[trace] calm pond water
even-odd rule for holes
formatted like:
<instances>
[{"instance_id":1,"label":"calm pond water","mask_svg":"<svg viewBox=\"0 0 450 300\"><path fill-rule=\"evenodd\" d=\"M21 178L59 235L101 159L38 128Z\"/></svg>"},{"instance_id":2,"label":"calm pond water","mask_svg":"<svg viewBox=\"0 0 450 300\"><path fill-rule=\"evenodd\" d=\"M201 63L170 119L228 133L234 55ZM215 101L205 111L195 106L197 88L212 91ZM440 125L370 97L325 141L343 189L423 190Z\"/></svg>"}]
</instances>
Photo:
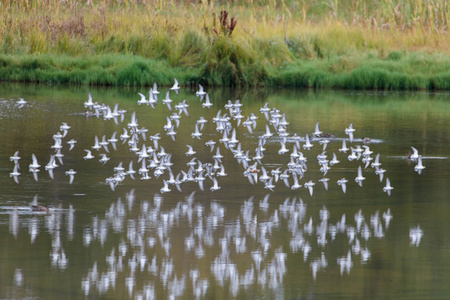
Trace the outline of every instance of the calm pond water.
<instances>
[{"instance_id":1,"label":"calm pond water","mask_svg":"<svg viewBox=\"0 0 450 300\"><path fill-rule=\"evenodd\" d=\"M413 298L417 299L446 298L450 295L448 280L450 273L450 183L450 94L354 92L350 91L315 92L309 91L248 91L208 90L213 107L204 108L193 90L182 89L178 95L171 91L172 107L186 98L190 117L182 113L174 142L163 128L172 112L161 102L168 88L160 88L160 100L155 109L148 105L138 105L140 91L148 97L148 89L55 87L13 84L0 84L0 132L2 144L0 151L0 298L78 299L83 298L134 299L226 299L373 298L384 299ZM299 135L307 169L299 163L289 164L295 143L291 137L286 140L287 153L279 155L282 139L274 129L276 115L272 110L270 130L273 136L267 138L257 176L261 179L263 166L271 177L271 170L297 170L288 172L288 185L273 176L273 192L260 180L253 185L244 174L245 168L241 162L248 149L249 159L255 158L259 140L269 123L260 111L266 102L286 117L288 137ZM370 137L371 158L380 153L381 168L386 170L382 182L371 166L366 168L362 158L349 161L349 153L338 152L350 123L354 124L354 140L346 144L354 148L364 145L361 138ZM130 150L132 143L122 143L119 136L131 121L132 112L136 112L139 129L149 129L144 139L141 133L136 145L140 152L145 144L150 157L144 159L150 180L141 180L139 154ZM212 192L213 181L206 172L194 173L196 180L180 184L181 192L172 184L167 185L171 192L161 190L169 176L167 154L171 154L171 169L175 177L189 170L187 163L196 157L196 170L201 160L204 169L211 167L220 189ZM326 148L327 160L331 161L334 152L340 162L327 171L328 191L324 186L317 156L323 152L323 138L314 138L311 150L303 149L305 135L314 133L317 119L323 132L333 134ZM221 121L212 122L221 109L219 120L231 115L228 100L240 100L243 118L237 127L238 113L234 110L230 122L238 140L232 151L225 147L224 135L216 128ZM89 91L98 103L126 110L123 121L83 115ZM71 127L61 141L62 162L57 158L52 180L45 167L59 146L52 136L58 133L64 121ZM134 181L129 175L123 176L113 191L105 180L126 171L131 161L136 172ZM115 131L119 140L114 151L112 143L98 151L92 149L96 137L110 139ZM414 146L423 158L424 169L420 174L415 171L416 162L405 159L406 153L411 151ZM200 139L190 136L201 116L207 120ZM30 208L33 200L42 205L51 204L50 213L32 212ZM9 159L17 150L20 156L17 183L11 174L15 164ZM258 119L252 134L242 124L253 112ZM33 153L41 166L36 181L28 166L32 161ZM155 144L149 137L161 132L153 166ZM364 179L361 188L355 181L360 165ZM387 176L394 188L390 196L384 190ZM221 165L213 160L218 146L223 157ZM342 177L348 180L345 194L337 182ZM293 190L293 176L298 176L301 187ZM95 159L83 159L87 152L83 149L91 149ZM314 183L312 195L303 185L310 181ZM210 140L216 142L213 152L204 144ZM76 170L72 185L66 171ZM103 152L109 159L104 165L99 160ZM70 152L67 141L72 139L77 141ZM22 98L29 102L21 108L16 104ZM219 176L218 167L222 165L227 176ZM190 144L197 153L186 156ZM122 162L126 170L113 170ZM197 180L204 182L203 192ZM303 179L298 173L305 168Z\"/></svg>"}]
</instances>

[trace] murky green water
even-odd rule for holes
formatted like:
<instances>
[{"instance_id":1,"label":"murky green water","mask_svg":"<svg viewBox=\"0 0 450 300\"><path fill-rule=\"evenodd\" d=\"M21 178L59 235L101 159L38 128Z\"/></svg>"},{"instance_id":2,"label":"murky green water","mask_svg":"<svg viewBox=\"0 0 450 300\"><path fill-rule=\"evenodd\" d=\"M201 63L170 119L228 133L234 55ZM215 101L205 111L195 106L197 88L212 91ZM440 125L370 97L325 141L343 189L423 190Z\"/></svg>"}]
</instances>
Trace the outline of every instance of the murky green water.
<instances>
[{"instance_id":1,"label":"murky green water","mask_svg":"<svg viewBox=\"0 0 450 300\"><path fill-rule=\"evenodd\" d=\"M170 110L160 103L153 110L150 106L137 104L138 92L148 93L142 89L90 89L95 101L127 110L123 122L81 115L89 90L77 88L57 88L3 83L0 87L0 133L2 144L0 151L0 298L78 299L82 298L137 299L195 298L214 299L244 298L251 299L334 298L414 298L418 299L445 298L449 295L450 256L449 223L450 167L448 146L450 142L450 94L353 92L343 91L317 93L292 91L245 92L222 90L210 91L212 109L203 108L194 90L171 94L174 104L186 98L190 117L182 114L175 143L162 130ZM315 183L312 197L305 187L293 191L279 179L272 193L261 181L253 186L243 174L245 169L219 139L223 138L212 121L219 109L230 114L224 106L230 100L241 99L243 122L252 112L259 118L253 134L234 120L230 120L243 151L249 150L250 159L255 155L259 136L264 135L266 121L260 109L265 103L285 114L288 122L287 133L303 137L314 130L315 123L319 119L321 131L334 134L325 151L331 161L333 151L341 162L328 170L329 186L327 191L319 180L323 177L316 157L323 151L317 139L311 151L301 150L307 159L307 170L299 185L311 180ZM130 121L133 110L141 127L148 128L145 145L155 147L149 136L161 132L159 143L172 157L172 170L175 175L190 168L186 165L194 156L203 163L214 163L213 154L205 144L209 139L217 142L227 177L216 176L220 190L211 192L212 179L206 178L202 192L196 182L183 182L180 193L173 184L170 193L161 193L164 179L169 179L168 169L158 179L150 169L151 180L132 179L128 176L112 191L105 179L114 175L114 169L121 161L126 168L131 160L136 171L142 166L127 143L117 142L117 152L109 145L107 150L93 151L94 159L84 161L85 149L90 149L96 136L110 138L115 130L118 137ZM343 131L353 121L356 139L349 146L363 145L360 138L371 137L372 158L380 152L380 161L394 188L390 197L383 191L385 180L381 183L373 168L365 168L361 160L349 161L346 154L338 152L346 135ZM294 143L287 142L288 153L279 155L280 141L276 134L267 140L262 163L266 170L287 169ZM53 135L59 131L63 121L71 127L62 141L63 165L59 161L52 180L44 167L55 152ZM403 159L412 146L417 148L426 167L420 175L413 169L416 163ZM40 204L54 205L49 214L31 212L30 206L35 196ZM200 115L207 119L201 140L190 136ZM14 164L9 158L16 150L20 154L18 184L10 177ZM33 152L41 165L37 182L28 169ZM354 181L360 164L365 178L362 188ZM344 176L348 181L345 195L336 182ZM77 172L71 185L65 172L72 168ZM188 143L197 153L191 157L185 156ZM102 166L99 153L105 153L111 159ZM15 104L20 97L29 103L20 109ZM71 139L78 141L72 151L66 142ZM142 150L142 136L137 146Z\"/></svg>"}]
</instances>

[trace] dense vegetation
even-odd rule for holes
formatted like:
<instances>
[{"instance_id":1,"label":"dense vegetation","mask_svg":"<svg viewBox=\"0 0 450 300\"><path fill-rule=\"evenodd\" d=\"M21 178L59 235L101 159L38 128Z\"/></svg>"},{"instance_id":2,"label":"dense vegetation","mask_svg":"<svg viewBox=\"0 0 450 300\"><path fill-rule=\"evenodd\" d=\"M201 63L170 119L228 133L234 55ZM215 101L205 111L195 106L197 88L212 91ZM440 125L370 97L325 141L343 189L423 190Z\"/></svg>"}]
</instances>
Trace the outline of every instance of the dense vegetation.
<instances>
[{"instance_id":1,"label":"dense vegetation","mask_svg":"<svg viewBox=\"0 0 450 300\"><path fill-rule=\"evenodd\" d=\"M171 84L175 76L182 84L199 83L214 85L234 85L390 89L450 89L450 40L447 32L450 8L446 0L327 0L323 1L299 0L184 1L140 0L46 0L4 1L0 1L0 80L55 83L114 85L149 85L156 81L161 84Z\"/></svg>"}]
</instances>

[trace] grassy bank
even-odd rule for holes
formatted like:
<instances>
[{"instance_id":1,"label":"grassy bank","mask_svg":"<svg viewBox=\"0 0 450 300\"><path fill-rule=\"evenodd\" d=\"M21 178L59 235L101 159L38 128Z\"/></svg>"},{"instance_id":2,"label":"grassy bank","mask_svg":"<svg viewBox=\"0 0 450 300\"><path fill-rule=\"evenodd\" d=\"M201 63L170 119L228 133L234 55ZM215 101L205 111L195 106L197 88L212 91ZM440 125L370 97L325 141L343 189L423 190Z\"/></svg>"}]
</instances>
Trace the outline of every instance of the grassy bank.
<instances>
[{"instance_id":1,"label":"grassy bank","mask_svg":"<svg viewBox=\"0 0 450 300\"><path fill-rule=\"evenodd\" d=\"M421 89L438 90L450 89L450 57L443 55L433 55L421 53L410 53L392 52L390 57L383 59L370 55L350 57L337 56L331 59L307 61L301 60L277 67L269 66L246 66L247 74L243 73L241 78L233 78L236 74L224 67L223 71L218 69L213 73L207 74L207 68L195 67L176 67L170 65L167 61L150 59L137 56L123 55L102 55L83 57L77 57L46 55L0 55L0 78L5 81L18 81L54 84L100 85L125 86L149 86L156 82L162 85L172 85L174 76L184 84L208 83L212 85L233 85L239 83L243 85L328 88L407 90Z\"/></svg>"},{"instance_id":2,"label":"grassy bank","mask_svg":"<svg viewBox=\"0 0 450 300\"><path fill-rule=\"evenodd\" d=\"M1 1L0 10L0 80L39 82L58 84L137 85L148 85L156 81L161 84L171 84L175 76L183 84L198 83L217 85L286 86L327 88L414 89L450 89L450 40L447 31L449 7L445 0L423 1L414 0L292 1L139 1L135 0L121 1L110 0L88 1L29 1ZM228 16L221 15L220 11L228 11Z\"/></svg>"},{"instance_id":3,"label":"grassy bank","mask_svg":"<svg viewBox=\"0 0 450 300\"><path fill-rule=\"evenodd\" d=\"M65 55L54 55L45 54L41 55L0 55L0 78L5 81L15 81L32 82L50 84L100 85L121 86L138 86L149 85L156 81L162 85L168 85L173 84L173 78L176 77L179 81L187 84L197 82L199 77L199 70L193 68L173 67L164 60L147 59L142 57L129 55L117 54L108 54L102 55L73 57Z\"/></svg>"}]
</instances>

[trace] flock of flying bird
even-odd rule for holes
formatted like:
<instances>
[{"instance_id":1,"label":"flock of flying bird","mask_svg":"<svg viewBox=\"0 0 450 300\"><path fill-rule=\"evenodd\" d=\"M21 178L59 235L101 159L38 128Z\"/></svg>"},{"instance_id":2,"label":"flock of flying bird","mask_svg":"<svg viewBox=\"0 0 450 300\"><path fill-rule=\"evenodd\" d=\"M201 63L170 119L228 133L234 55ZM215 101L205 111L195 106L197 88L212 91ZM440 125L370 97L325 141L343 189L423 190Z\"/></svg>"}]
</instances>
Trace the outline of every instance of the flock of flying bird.
<instances>
[{"instance_id":1,"label":"flock of flying bird","mask_svg":"<svg viewBox=\"0 0 450 300\"><path fill-rule=\"evenodd\" d=\"M118 103L113 107L95 102L90 95L84 105L87 116L114 122L118 128L110 138L94 136L94 145L85 150L84 160L97 160L105 166L109 161L111 151L123 147L131 152L133 158L125 164L121 162L113 168L114 174L105 180L113 190L127 178L145 180L163 178L161 193L170 192L173 186L180 191L185 183L196 183L201 191L206 190L205 181L212 181L208 190L215 191L220 190L219 179L227 175L223 160L225 155L233 157L242 168L242 174L254 185L262 182L265 188L273 192L278 182L283 182L288 189L295 190L305 187L312 197L316 183L312 180L300 182L312 168L305 154L314 147L322 147L317 158L318 168L322 174L319 181L327 191L330 179L326 177L331 168L340 163L335 152L327 154L328 143L338 140L333 135L321 132L318 120L314 132L303 137L288 132L288 122L284 113L266 103L260 110L260 118L253 113L244 117L240 100L230 101L210 120L200 117L195 123L191 137L194 142L202 141L205 126L214 125L218 138L205 141L204 145L210 149L211 161L200 161L193 145L186 145L187 168L175 174L171 155L162 145L162 133L166 133L168 142L177 140L177 132L183 117L190 117L188 100L184 100L175 104L171 97L174 93L178 94L180 88L175 78L175 84L166 93L164 99L159 99L159 92L156 84L150 89L148 97L139 93L138 105L147 105L155 109L160 102L170 111L162 132L149 133L149 129L140 124L136 112L132 112L128 123L122 127L128 112L120 108ZM233 222L223 222L225 208L212 201L210 213L200 204L194 204L194 191L185 201L181 201L172 211L161 211L161 197L155 194L154 205L143 200L139 219L126 219L125 206L120 200L111 206L104 220L93 219L93 225L86 228L83 237L85 245L89 246L91 239L99 239L103 243L107 235L107 224L111 223L113 228L123 230L127 224L155 223L159 230L150 232L143 238L145 231L136 226L126 230L131 247L122 242L116 253L115 247L107 258L114 271L99 274L96 262L81 284L86 295L94 285L101 291L109 289L102 284L114 282L118 271L113 268L121 265L128 250L131 275L126 280L130 292L136 284L135 271L145 267L166 282L178 282L173 272L171 233L176 220L188 219L192 229L184 239L185 251L194 253L196 257L203 257L205 249L216 242L209 240L218 225L207 220L218 220L224 228L224 237L220 239L221 252L211 264L211 272L219 283L228 281L233 294L238 290L242 282L254 283L256 279L265 286L280 286L286 270L286 254L281 247L274 250L270 257L266 254L271 246L268 238L281 221L286 221L292 234L290 245L292 253L301 251L306 262L311 251L312 236L318 239L316 243L322 247L327 243L327 237L335 238L337 234L347 237L351 248L346 255L336 259L342 274L344 270L349 273L353 265L352 256L360 256L362 263L369 259L370 251L359 243L373 236L381 239L392 217L389 209L380 216L378 212L365 221L361 211L354 215L355 225L348 223L344 214L337 224L329 223L329 211L324 207L320 212L320 223L313 225L313 218L305 218L306 207L303 201L289 198L262 221L258 217L251 198L241 206L241 215ZM365 170L370 167L383 183L383 191L390 195L393 189L380 161L380 154L373 155L369 138L354 140L355 129L352 123L344 131L346 137L342 139L342 146L338 151L347 161L362 162L357 168L355 181L359 186L363 186ZM54 179L54 170L63 164L65 144L70 152L77 144L76 140L67 138L70 126L63 121L58 132L53 135L54 144L50 146L50 160L44 167L50 178ZM253 267L244 274L239 274L228 249L236 249L237 254L250 250L252 262L257 273L253 274ZM195 267L189 271L195 295L205 295L209 283L205 279L197 280L200 268ZM147 257L139 244L134 242L147 240L150 248L159 243L164 250L162 263L157 263L156 257ZM271 150L278 145L279 159L286 158L286 168L274 167L264 159L267 148ZM57 246L52 251L52 260L63 269L68 265L63 248L59 243L53 243ZM238 138L241 129L257 139L255 150L244 150L244 144ZM10 176L18 183L21 175L19 150L9 158L15 164ZM425 168L416 148L412 147L412 153L407 155L407 159L417 162L413 169L420 174ZM309 261L314 276L328 264L322 251L321 257ZM207 92L200 86L196 94L205 110L214 106ZM31 154L29 170L37 182L41 166L35 154ZM410 229L411 244L418 246L423 233L419 226ZM269 193L259 203L259 209L265 212L269 209ZM345 194L349 180L344 177L336 182ZM70 169L64 172L69 178L69 183L73 184L77 171ZM127 196L127 205L131 211L135 197L134 190ZM13 228L17 235L18 214L15 210ZM22 99L16 104L19 109L28 103ZM73 229L73 208L72 215L69 227ZM364 145L347 146L362 141ZM56 230L55 240L59 240L59 230ZM144 287L154 292L154 286ZM251 245L260 245L254 250ZM100 280L104 275L108 280Z\"/></svg>"},{"instance_id":2,"label":"flock of flying bird","mask_svg":"<svg viewBox=\"0 0 450 300\"><path fill-rule=\"evenodd\" d=\"M88 161L97 157L93 154L98 152L99 162L105 165L110 159L108 155L110 147L117 151L117 143L121 141L123 145L128 145L130 151L135 154L135 159L130 160L126 168L122 161L114 168L114 175L105 179L113 190L128 177L133 179L139 174L141 180L150 180L152 170L154 178L164 177L161 193L170 192L173 186L180 191L183 183L196 181L201 191L205 189L205 182L208 178L212 183L209 189L214 192L220 189L218 178L227 175L222 159L221 148L230 151L232 155L243 168L243 174L251 184L263 183L265 189L273 191L279 179L292 191L303 187L307 189L312 197L315 182L311 180L299 184L308 169L307 159L301 150L309 151L317 143L322 146L322 152L316 157L323 177L319 180L328 191L329 178L325 177L332 166L341 163L333 151L331 159L326 151L328 143L334 139L333 135L321 132L318 120L314 132L303 137L289 133L286 115L274 107L270 109L268 101L260 110L265 122L265 130L258 138L254 154L249 150L244 150L237 136L237 130L241 124L252 135L256 132L258 116L253 113L245 117L241 108L243 104L238 100L233 103L230 99L224 107L226 113L221 110L210 121L201 116L196 122L191 137L201 140L205 125L212 122L217 132L218 140L210 140L205 143L214 154L210 162L203 162L195 156L196 152L191 145L186 145L188 150L185 154L191 159L187 164L187 170L181 170L176 176L172 170L171 153L167 153L159 143L161 131L147 138L148 129L140 125L135 111L131 113L131 120L117 131L122 131L118 139L116 130L110 138L94 136L94 145L89 149L85 149L86 155L82 158ZM349 152L347 159L351 161L361 161L364 168L372 167L382 183L386 171L381 165L379 152L373 159L373 151L369 148L370 138L362 138L363 144L348 148L347 143L353 143L355 130L352 123L344 131L347 137L342 139L342 146L338 151L345 154ZM166 93L165 98L161 100L171 114L163 128L167 136L176 142L177 130L183 115L190 117L188 109L189 105L186 99L175 104L171 97L172 92L178 93L180 86L175 78L175 83ZM113 120L118 127L124 122L127 111L119 108L119 102L113 107L95 102L89 92L89 98L84 104L86 116L95 116L106 121ZM53 152L48 163L44 168L49 174L50 178L54 179L53 170L63 163L63 141L71 127L64 121L60 127L60 131L53 135L54 143L51 147ZM265 147L268 140L280 144L279 155L289 155L289 161L283 171L280 167L267 170L263 163ZM148 98L143 94L139 93L138 105L148 105L155 109L159 101L159 92L156 82L149 92ZM196 95L200 99L203 109L209 109L213 105L207 93L200 84ZM19 150L9 159L14 162L14 168L10 175L18 183L21 174L19 164ZM407 158L418 163L414 168L420 175L424 168L421 156L413 146L413 152ZM41 165L33 153L32 161L28 167L37 182ZM358 166L355 182L362 186L365 179L362 166ZM344 177L336 182L346 194L348 180ZM389 178L385 178L384 191L390 196L392 189ZM71 184L77 172L71 169L65 172ZM65 142L69 145L69 151L73 149L77 141L72 139ZM16 105L20 108L27 104L22 98ZM133 169L136 161L141 167L137 170Z\"/></svg>"}]
</instances>

